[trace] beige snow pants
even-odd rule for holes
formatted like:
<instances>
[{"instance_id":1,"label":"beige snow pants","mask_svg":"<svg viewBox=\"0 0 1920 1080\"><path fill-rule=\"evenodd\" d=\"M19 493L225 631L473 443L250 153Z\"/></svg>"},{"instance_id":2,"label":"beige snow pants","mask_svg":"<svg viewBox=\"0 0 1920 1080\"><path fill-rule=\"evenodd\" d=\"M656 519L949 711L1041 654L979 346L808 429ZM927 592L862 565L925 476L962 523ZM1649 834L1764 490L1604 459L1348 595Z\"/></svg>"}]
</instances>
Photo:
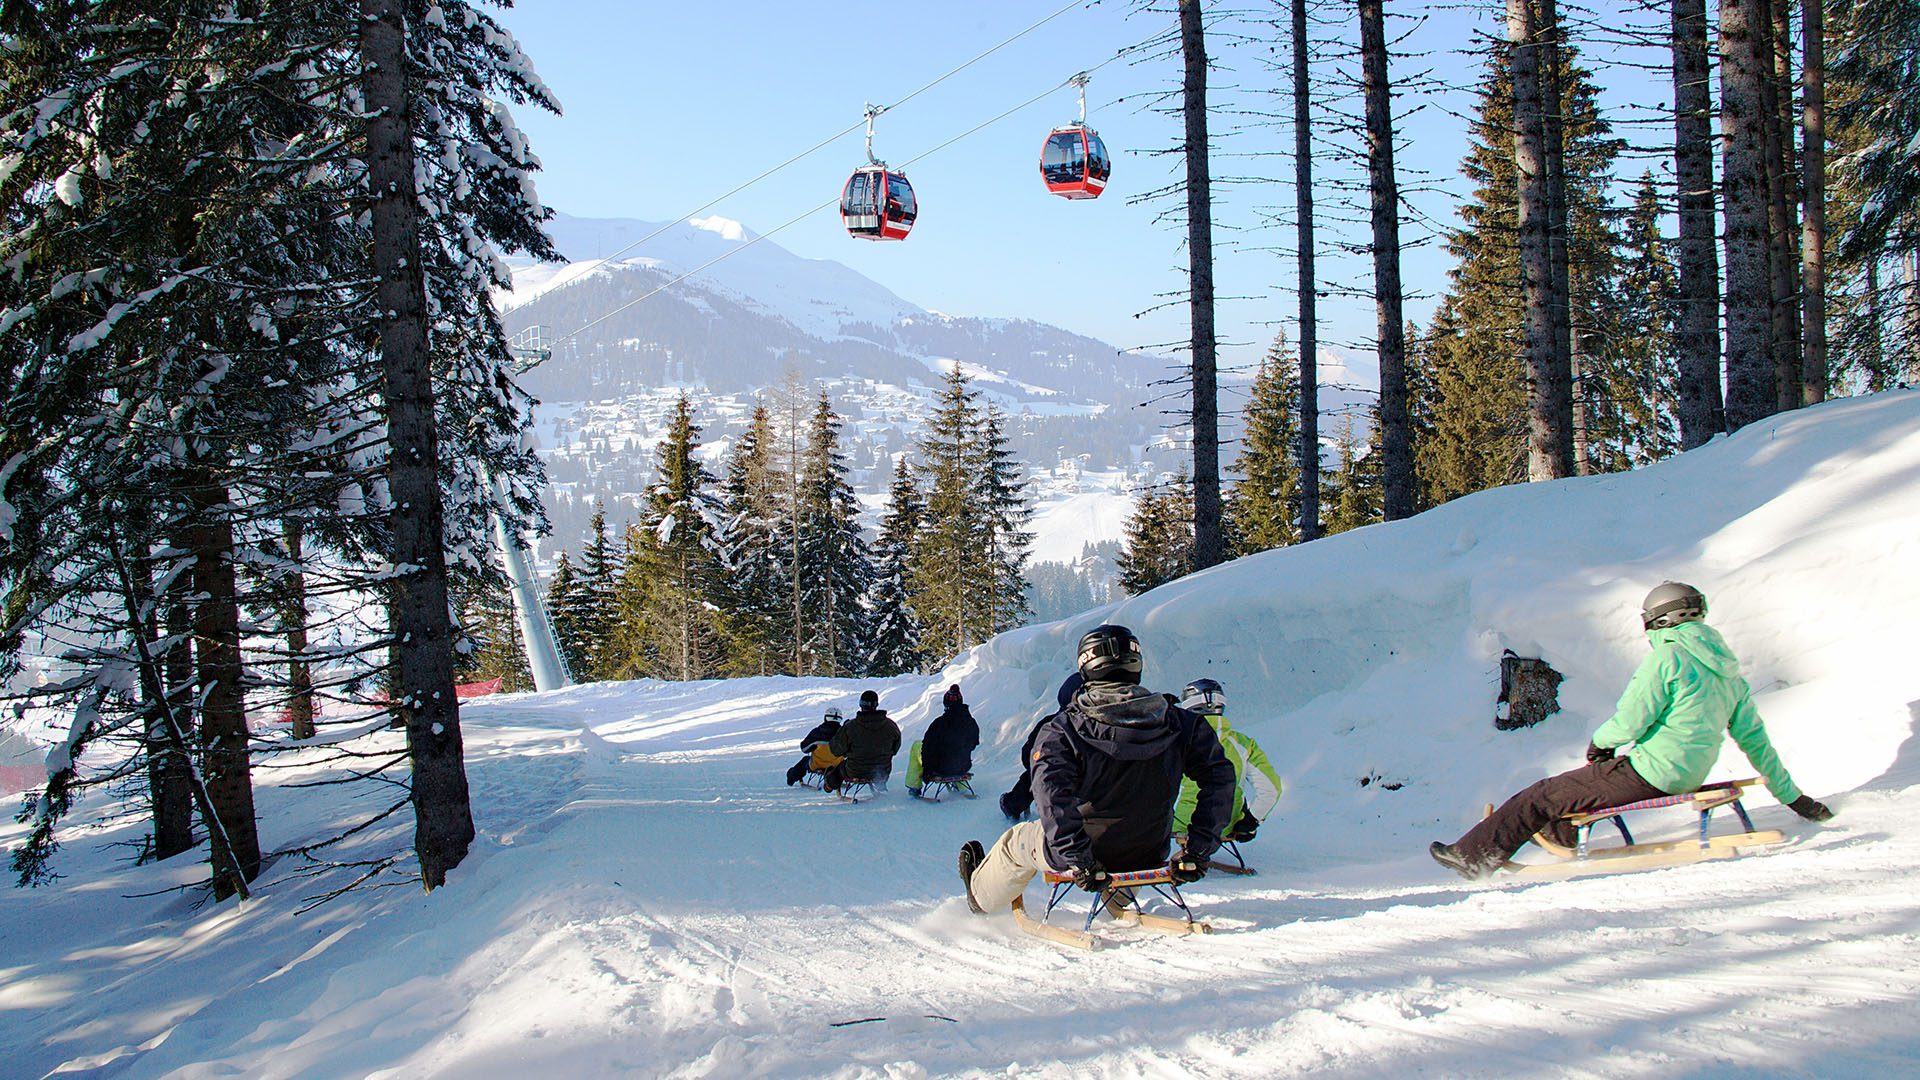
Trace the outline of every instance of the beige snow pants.
<instances>
[{"instance_id":1,"label":"beige snow pants","mask_svg":"<svg viewBox=\"0 0 1920 1080\"><path fill-rule=\"evenodd\" d=\"M1022 895L1030 880L1046 866L1044 851L1044 829L1039 822L1028 821L1015 824L1004 832L971 877L971 888L975 901L988 912L1010 908L1014 899Z\"/></svg>"}]
</instances>

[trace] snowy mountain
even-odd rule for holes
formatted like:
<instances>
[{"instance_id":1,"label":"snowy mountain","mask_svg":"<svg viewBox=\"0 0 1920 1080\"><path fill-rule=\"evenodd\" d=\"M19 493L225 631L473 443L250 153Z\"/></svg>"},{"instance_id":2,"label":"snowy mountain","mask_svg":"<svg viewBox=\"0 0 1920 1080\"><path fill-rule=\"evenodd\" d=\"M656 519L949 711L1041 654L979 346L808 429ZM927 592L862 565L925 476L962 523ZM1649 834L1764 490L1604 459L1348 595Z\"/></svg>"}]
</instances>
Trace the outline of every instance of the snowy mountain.
<instances>
[{"instance_id":1,"label":"snowy mountain","mask_svg":"<svg viewBox=\"0 0 1920 1080\"><path fill-rule=\"evenodd\" d=\"M606 501L613 523L631 519L634 498L651 476L654 446L678 394L692 393L713 464L743 427L753 402L795 372L807 385L829 391L841 412L855 420L844 433L856 488L875 506L885 490L893 459L912 445L943 373L957 362L979 390L1008 413L1011 448L1028 469L1039 503L1037 557L1075 559L1086 544L1118 539L1132 494L1190 464L1190 452L1156 382L1176 373L1176 359L1139 355L1035 320L958 317L920 308L838 262L797 257L738 223L717 216L670 224L557 215L549 230L569 264L517 263L514 291L497 299L510 333L539 327L554 352L523 379L544 403L537 431L555 480L547 502L557 546L577 546L595 499ZM1346 411L1365 402L1371 376L1344 353L1322 353L1325 411ZM1222 434L1232 445L1246 371L1223 375ZM688 279L648 296L690 271Z\"/></svg>"},{"instance_id":2,"label":"snowy mountain","mask_svg":"<svg viewBox=\"0 0 1920 1080\"><path fill-rule=\"evenodd\" d=\"M1920 1053L1920 833L1920 676L1909 657L1920 592L1920 391L1800 409L1639 472L1486 491L1423 515L1229 563L1076 620L1002 634L934 676L868 682L779 678L604 685L467 702L462 717L480 837L444 890L362 889L304 908L409 841L404 814L328 850L333 869L283 857L248 904L198 905L203 863L133 864L140 820L83 803L53 886L0 892L0 1030L9 1075L332 1077L1136 1076L1906 1076ZM1163 690L1204 673L1225 682L1233 724L1259 740L1286 780L1282 805L1246 850L1259 877L1210 876L1185 891L1216 934L1179 940L1109 929L1114 948L1074 955L965 910L952 860L963 839L993 840L1004 825L991 796L1016 774L1018 745L1069 667L1078 633L1107 618L1133 625L1145 640L1147 685ZM1728 861L1576 880L1463 882L1427 860L1425 842L1457 835L1487 802L1575 762L1646 647L1634 614L1648 584L1671 576L1703 587L1788 769L1839 816L1816 827L1754 792L1752 813L1787 842ZM857 807L779 781L800 736L822 711L875 688L912 740L958 681L987 737L974 762L982 800L920 804L893 790ZM311 842L368 813L361 787L296 786L340 774L318 748L281 755L257 775L263 839L280 850ZM1546 658L1566 675L1559 712L1531 730L1494 730L1495 672L1502 647ZM1651 811L1642 838L1685 837L1692 815ZM397 747L398 735L376 728L351 745L368 753ZM1728 744L1717 776L1750 772Z\"/></svg>"}]
</instances>

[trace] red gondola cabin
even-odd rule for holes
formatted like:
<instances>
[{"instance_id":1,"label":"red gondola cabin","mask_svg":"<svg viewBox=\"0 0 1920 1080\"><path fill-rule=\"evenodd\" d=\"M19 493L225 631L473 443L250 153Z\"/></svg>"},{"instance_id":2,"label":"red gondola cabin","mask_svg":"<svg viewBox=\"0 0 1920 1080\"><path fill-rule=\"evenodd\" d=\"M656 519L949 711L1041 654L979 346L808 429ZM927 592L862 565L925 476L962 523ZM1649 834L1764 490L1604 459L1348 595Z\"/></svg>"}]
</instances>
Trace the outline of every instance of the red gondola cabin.
<instances>
[{"instance_id":1,"label":"red gondola cabin","mask_svg":"<svg viewBox=\"0 0 1920 1080\"><path fill-rule=\"evenodd\" d=\"M872 240L900 240L907 237L918 214L914 192L903 173L889 170L883 165L869 165L856 169L844 187L840 210L846 229L854 237Z\"/></svg>"},{"instance_id":2,"label":"red gondola cabin","mask_svg":"<svg viewBox=\"0 0 1920 1080\"><path fill-rule=\"evenodd\" d=\"M1068 199L1092 199L1098 197L1106 186L1111 169L1107 150L1096 132L1082 123L1054 129L1045 143L1040 162L1041 173L1049 191Z\"/></svg>"}]
</instances>

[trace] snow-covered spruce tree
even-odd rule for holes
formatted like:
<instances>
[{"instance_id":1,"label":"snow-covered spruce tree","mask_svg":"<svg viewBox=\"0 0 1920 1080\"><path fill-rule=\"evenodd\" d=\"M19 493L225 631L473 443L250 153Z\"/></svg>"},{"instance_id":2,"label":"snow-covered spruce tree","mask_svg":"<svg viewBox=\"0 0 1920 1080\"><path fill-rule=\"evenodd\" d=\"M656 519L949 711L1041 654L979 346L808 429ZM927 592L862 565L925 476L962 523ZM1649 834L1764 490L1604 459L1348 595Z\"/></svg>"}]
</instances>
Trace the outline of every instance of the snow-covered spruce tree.
<instances>
[{"instance_id":1,"label":"snow-covered spruce tree","mask_svg":"<svg viewBox=\"0 0 1920 1080\"><path fill-rule=\"evenodd\" d=\"M719 601L724 600L725 576L717 538L723 510L712 491L714 480L694 454L701 429L693 422L691 401L684 394L678 401L666 435L659 448L656 480L647 489L640 524L629 532L629 549L622 575L621 639L629 642L628 657L638 665L649 653L659 657L661 677L682 680L704 679L719 673L724 661L724 636Z\"/></svg>"},{"instance_id":2,"label":"snow-covered spruce tree","mask_svg":"<svg viewBox=\"0 0 1920 1080\"><path fill-rule=\"evenodd\" d=\"M1032 500L1020 467L1008 447L1004 415L996 405L989 402L974 450L977 460L977 499L985 515L982 585L986 594L976 602L989 635L1026 624L1032 613L1027 600L1025 569L1034 534L1027 527L1033 516Z\"/></svg>"},{"instance_id":3,"label":"snow-covered spruce tree","mask_svg":"<svg viewBox=\"0 0 1920 1080\"><path fill-rule=\"evenodd\" d=\"M575 572L567 551L557 553L554 571L549 581L545 599L546 606L551 616L554 633L562 659L577 680L586 681L581 674L585 669L586 645L581 636L581 600L586 591Z\"/></svg>"},{"instance_id":4,"label":"snow-covered spruce tree","mask_svg":"<svg viewBox=\"0 0 1920 1080\"><path fill-rule=\"evenodd\" d=\"M800 553L802 608L810 618L801 652L806 664L800 675L853 677L863 674L871 633L863 599L872 587L873 575L868 549L858 522L859 505L846 476L847 470L839 445L840 422L824 390L817 400L800 469Z\"/></svg>"},{"instance_id":5,"label":"snow-covered spruce tree","mask_svg":"<svg viewBox=\"0 0 1920 1080\"><path fill-rule=\"evenodd\" d=\"M615 590L620 570L620 554L607 532L604 502L596 502L589 524L589 534L580 558L578 595L574 602L574 629L581 666L574 669L575 678L585 682L608 679L608 644L617 622Z\"/></svg>"},{"instance_id":6,"label":"snow-covered spruce tree","mask_svg":"<svg viewBox=\"0 0 1920 1080\"><path fill-rule=\"evenodd\" d=\"M868 602L872 629L867 674L882 677L921 671L929 660L921 644L923 630L912 605L912 556L923 515L923 504L905 456L897 458L888 504L873 551L875 580Z\"/></svg>"},{"instance_id":7,"label":"snow-covered spruce tree","mask_svg":"<svg viewBox=\"0 0 1920 1080\"><path fill-rule=\"evenodd\" d=\"M1675 331L1679 307L1676 271L1660 226L1662 206L1650 172L1642 180L1632 207L1621 226L1617 281L1607 289L1600 333L1593 334L1587 354L1591 359L1584 381L1587 454L1590 472L1613 472L1643 466L1675 453L1679 449L1678 392L1680 374Z\"/></svg>"},{"instance_id":8,"label":"snow-covered spruce tree","mask_svg":"<svg viewBox=\"0 0 1920 1080\"><path fill-rule=\"evenodd\" d=\"M757 402L746 430L732 448L721 496L725 515L724 539L727 574L728 647L730 670L738 674L792 673L788 611L791 595L784 501L788 482L779 468L773 424L764 403Z\"/></svg>"},{"instance_id":9,"label":"snow-covered spruce tree","mask_svg":"<svg viewBox=\"0 0 1920 1080\"><path fill-rule=\"evenodd\" d=\"M534 689L526 652L521 644L516 617L510 595L505 588L481 591L457 591L458 610L465 635L455 655L454 676L458 684L479 683L500 680L500 692L517 692Z\"/></svg>"},{"instance_id":10,"label":"snow-covered spruce tree","mask_svg":"<svg viewBox=\"0 0 1920 1080\"><path fill-rule=\"evenodd\" d=\"M1283 331L1276 335L1258 370L1244 411L1240 453L1232 466L1236 477L1227 497L1228 530L1237 556L1298 543L1299 539L1300 488L1298 458L1298 387L1295 362Z\"/></svg>"},{"instance_id":11,"label":"snow-covered spruce tree","mask_svg":"<svg viewBox=\"0 0 1920 1080\"><path fill-rule=\"evenodd\" d=\"M1123 551L1116 561L1120 574L1120 583L1130 594L1137 595L1191 573L1194 569L1191 483L1183 471L1164 491L1144 487L1136 497L1133 509L1125 526Z\"/></svg>"},{"instance_id":12,"label":"snow-covered spruce tree","mask_svg":"<svg viewBox=\"0 0 1920 1080\"><path fill-rule=\"evenodd\" d=\"M991 572L983 557L981 539L990 533L987 510L978 500L978 455L976 448L981 416L977 395L957 365L950 369L917 448L917 482L926 502L913 556L913 608L924 630L922 644L933 661L944 661L988 637L987 623L972 602L987 591L982 578Z\"/></svg>"}]
</instances>

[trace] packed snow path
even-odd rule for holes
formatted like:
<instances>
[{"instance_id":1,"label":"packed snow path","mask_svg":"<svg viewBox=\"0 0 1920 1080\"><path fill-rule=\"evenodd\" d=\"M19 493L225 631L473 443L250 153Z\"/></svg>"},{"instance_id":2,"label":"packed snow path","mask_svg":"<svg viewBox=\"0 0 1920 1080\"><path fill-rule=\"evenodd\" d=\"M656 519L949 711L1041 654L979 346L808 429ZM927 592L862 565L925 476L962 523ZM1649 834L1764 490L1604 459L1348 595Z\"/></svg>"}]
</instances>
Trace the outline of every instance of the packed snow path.
<instances>
[{"instance_id":1,"label":"packed snow path","mask_svg":"<svg viewBox=\"0 0 1920 1080\"><path fill-rule=\"evenodd\" d=\"M269 870L257 901L196 909L187 895L133 896L197 878L201 866L123 866L140 822L111 820L72 841L56 886L0 894L0 1033L7 1076L863 1076L1108 1074L1126 1076L1835 1076L1909 1073L1920 1058L1920 814L1920 676L1911 660L1912 612L1920 609L1920 395L1901 394L1813 409L1640 474L1491 493L1414 520L1235 563L1082 620L1003 635L935 678L607 684L470 703L463 711L481 840L446 888L424 898L410 888L353 892L300 915L301 899L347 880L291 881L291 860ZM1267 748L1289 784L1279 812L1248 850L1259 877L1211 876L1186 892L1217 934L1178 940L1108 931L1124 943L1096 954L1071 953L964 910L952 861L963 839L993 841L1016 747L1065 670L1077 632L1108 614L1141 630L1156 690L1206 672L1228 684L1231 715ZM1648 577L1679 576L1705 587L1789 768L1840 816L1815 827L1755 793L1756 824L1786 831L1786 845L1731 861L1558 882L1461 883L1425 858L1427 840L1455 837L1485 803L1577 758L1642 651L1631 613ZM857 807L780 782L799 736L823 710L874 686L912 739L957 678L983 723L976 802L914 803L898 789ZM282 848L319 835L389 796L354 788L291 789L313 768L264 775L262 832ZM1491 672L1503 645L1545 655L1567 674L1561 714L1526 732L1493 731ZM400 824L348 854L403 846ZM1686 835L1691 821L1677 812L1645 836ZM1720 775L1746 774L1730 745Z\"/></svg>"}]
</instances>

